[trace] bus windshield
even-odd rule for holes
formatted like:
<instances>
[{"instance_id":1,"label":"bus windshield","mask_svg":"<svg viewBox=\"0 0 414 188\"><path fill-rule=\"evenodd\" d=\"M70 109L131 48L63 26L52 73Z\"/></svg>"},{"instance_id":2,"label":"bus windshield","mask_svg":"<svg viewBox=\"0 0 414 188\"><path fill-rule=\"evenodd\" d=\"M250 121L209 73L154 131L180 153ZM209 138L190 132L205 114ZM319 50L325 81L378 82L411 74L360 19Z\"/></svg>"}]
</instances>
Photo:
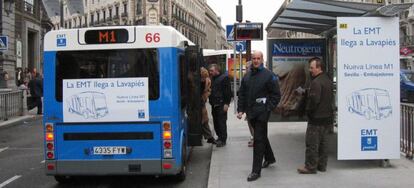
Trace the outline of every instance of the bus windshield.
<instances>
[{"instance_id":1,"label":"bus windshield","mask_svg":"<svg viewBox=\"0 0 414 188\"><path fill-rule=\"evenodd\" d=\"M64 79L79 79L114 78L137 77L148 77L149 87L149 100L155 100L159 98L159 63L156 49L121 49L117 50L104 50L82 51L63 51L57 52L56 59L56 100L62 102L62 84Z\"/></svg>"}]
</instances>

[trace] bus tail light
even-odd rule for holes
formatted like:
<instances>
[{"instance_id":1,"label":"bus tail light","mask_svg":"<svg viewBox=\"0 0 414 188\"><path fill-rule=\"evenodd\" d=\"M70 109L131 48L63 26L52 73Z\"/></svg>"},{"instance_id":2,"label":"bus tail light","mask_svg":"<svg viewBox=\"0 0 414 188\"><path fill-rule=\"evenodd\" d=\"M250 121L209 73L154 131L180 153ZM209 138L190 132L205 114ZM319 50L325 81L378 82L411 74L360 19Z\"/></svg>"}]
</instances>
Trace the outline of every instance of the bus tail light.
<instances>
[{"instance_id":1,"label":"bus tail light","mask_svg":"<svg viewBox=\"0 0 414 188\"><path fill-rule=\"evenodd\" d=\"M51 123L46 123L45 126L46 132L53 132L54 128L53 129L53 124Z\"/></svg>"},{"instance_id":2,"label":"bus tail light","mask_svg":"<svg viewBox=\"0 0 414 188\"><path fill-rule=\"evenodd\" d=\"M171 122L169 121L165 121L161 124L163 125L163 130L166 131L167 131L171 130Z\"/></svg>"},{"instance_id":3,"label":"bus tail light","mask_svg":"<svg viewBox=\"0 0 414 188\"><path fill-rule=\"evenodd\" d=\"M54 133L54 127L53 123L45 123L45 131L46 149L46 159L49 160L55 159L54 151L55 147L54 140L55 136ZM49 170L49 165L48 168Z\"/></svg>"},{"instance_id":4,"label":"bus tail light","mask_svg":"<svg viewBox=\"0 0 414 188\"><path fill-rule=\"evenodd\" d=\"M54 153L50 151L48 152L47 153L47 158L50 159L54 159Z\"/></svg>"},{"instance_id":5,"label":"bus tail light","mask_svg":"<svg viewBox=\"0 0 414 188\"><path fill-rule=\"evenodd\" d=\"M171 131L164 131L163 134L163 139L166 140L167 140L171 139L172 135L171 136Z\"/></svg>"},{"instance_id":6,"label":"bus tail light","mask_svg":"<svg viewBox=\"0 0 414 188\"><path fill-rule=\"evenodd\" d=\"M55 165L53 164L47 164L47 169L50 170L55 170Z\"/></svg>"},{"instance_id":7,"label":"bus tail light","mask_svg":"<svg viewBox=\"0 0 414 188\"><path fill-rule=\"evenodd\" d=\"M164 121L162 122L163 136L162 134L163 140L163 150L164 158L173 158L172 151L172 139L171 122L169 121ZM170 169L168 168L163 168L166 169ZM166 164L168 164L167 162Z\"/></svg>"},{"instance_id":8,"label":"bus tail light","mask_svg":"<svg viewBox=\"0 0 414 188\"><path fill-rule=\"evenodd\" d=\"M172 149L164 149L164 158L173 158L172 151Z\"/></svg>"},{"instance_id":9,"label":"bus tail light","mask_svg":"<svg viewBox=\"0 0 414 188\"><path fill-rule=\"evenodd\" d=\"M170 163L163 163L163 169L171 169L172 168L172 164Z\"/></svg>"},{"instance_id":10,"label":"bus tail light","mask_svg":"<svg viewBox=\"0 0 414 188\"><path fill-rule=\"evenodd\" d=\"M172 145L170 140L165 140L164 143L164 148L167 149L171 149L171 147Z\"/></svg>"},{"instance_id":11,"label":"bus tail light","mask_svg":"<svg viewBox=\"0 0 414 188\"><path fill-rule=\"evenodd\" d=\"M54 148L54 146L52 142L48 142L46 145L48 150L53 150Z\"/></svg>"},{"instance_id":12,"label":"bus tail light","mask_svg":"<svg viewBox=\"0 0 414 188\"><path fill-rule=\"evenodd\" d=\"M54 134L51 132L47 132L46 135L46 141L53 141L54 139Z\"/></svg>"}]
</instances>

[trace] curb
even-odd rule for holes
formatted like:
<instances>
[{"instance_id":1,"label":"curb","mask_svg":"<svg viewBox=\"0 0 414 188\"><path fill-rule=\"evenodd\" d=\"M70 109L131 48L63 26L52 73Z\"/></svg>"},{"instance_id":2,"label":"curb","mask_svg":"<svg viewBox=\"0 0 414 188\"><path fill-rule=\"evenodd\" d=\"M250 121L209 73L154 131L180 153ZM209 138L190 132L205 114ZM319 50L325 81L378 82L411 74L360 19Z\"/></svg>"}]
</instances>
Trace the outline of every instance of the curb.
<instances>
[{"instance_id":1,"label":"curb","mask_svg":"<svg viewBox=\"0 0 414 188\"><path fill-rule=\"evenodd\" d=\"M31 115L27 115L23 116L18 116L17 118L13 118L6 121L1 122L0 125L0 129L3 128L5 128L17 125L23 123L25 121L32 121L40 119L42 119L43 116Z\"/></svg>"}]
</instances>

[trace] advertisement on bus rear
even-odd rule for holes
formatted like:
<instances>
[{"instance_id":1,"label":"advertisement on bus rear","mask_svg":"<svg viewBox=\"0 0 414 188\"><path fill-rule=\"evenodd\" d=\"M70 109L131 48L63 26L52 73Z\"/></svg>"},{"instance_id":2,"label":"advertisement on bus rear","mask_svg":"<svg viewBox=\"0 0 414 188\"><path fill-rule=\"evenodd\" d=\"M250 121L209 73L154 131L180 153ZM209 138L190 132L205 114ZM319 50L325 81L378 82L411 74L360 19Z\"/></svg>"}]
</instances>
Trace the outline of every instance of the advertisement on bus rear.
<instances>
[{"instance_id":1,"label":"advertisement on bus rear","mask_svg":"<svg viewBox=\"0 0 414 188\"><path fill-rule=\"evenodd\" d=\"M280 91L282 95L279 103L276 109L276 114L272 115L271 120L276 121L306 121L304 104L305 102L305 91L309 86L311 78L309 72L308 60L314 57L320 57L324 62L326 54L326 39L268 39L268 56L269 68L278 76Z\"/></svg>"},{"instance_id":2,"label":"advertisement on bus rear","mask_svg":"<svg viewBox=\"0 0 414 188\"><path fill-rule=\"evenodd\" d=\"M343 160L366 159L398 159L400 156L400 97L399 28L399 24L398 17L388 18L369 17L347 18L349 17L338 18L337 24L338 66L338 159Z\"/></svg>"},{"instance_id":3,"label":"advertisement on bus rear","mask_svg":"<svg viewBox=\"0 0 414 188\"><path fill-rule=\"evenodd\" d=\"M149 119L148 78L118 78L116 79L69 79L63 80L63 116L64 122L127 122L148 121Z\"/></svg>"}]
</instances>

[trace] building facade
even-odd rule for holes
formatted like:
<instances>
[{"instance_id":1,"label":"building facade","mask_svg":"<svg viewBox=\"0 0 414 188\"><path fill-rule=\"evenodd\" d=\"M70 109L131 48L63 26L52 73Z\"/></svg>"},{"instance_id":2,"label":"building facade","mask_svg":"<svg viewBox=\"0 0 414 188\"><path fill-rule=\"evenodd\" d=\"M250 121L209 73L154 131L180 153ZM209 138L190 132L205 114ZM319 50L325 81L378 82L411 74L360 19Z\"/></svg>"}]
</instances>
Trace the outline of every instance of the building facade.
<instances>
[{"instance_id":1,"label":"building facade","mask_svg":"<svg viewBox=\"0 0 414 188\"><path fill-rule=\"evenodd\" d=\"M45 33L51 28L42 1L38 0L21 0L17 1L9 0L1 0L0 35L8 38L7 44L5 44L8 48L1 51L0 60L0 88L17 88L18 80L21 76L17 75L17 71L26 69L31 70L36 69L41 70L42 65L43 37Z\"/></svg>"},{"instance_id":2,"label":"building facade","mask_svg":"<svg viewBox=\"0 0 414 188\"><path fill-rule=\"evenodd\" d=\"M77 28L103 26L120 25L170 25L179 31L189 39L203 48L207 47L206 10L209 10L206 0L63 0L61 10L63 14L62 19L59 15L51 16L51 20L55 29L68 28ZM218 42L222 42L225 37L224 29L221 27L221 23L217 24L220 20L214 12L208 15L213 18L215 24L213 29ZM218 46L226 46L226 44L221 44Z\"/></svg>"}]
</instances>

